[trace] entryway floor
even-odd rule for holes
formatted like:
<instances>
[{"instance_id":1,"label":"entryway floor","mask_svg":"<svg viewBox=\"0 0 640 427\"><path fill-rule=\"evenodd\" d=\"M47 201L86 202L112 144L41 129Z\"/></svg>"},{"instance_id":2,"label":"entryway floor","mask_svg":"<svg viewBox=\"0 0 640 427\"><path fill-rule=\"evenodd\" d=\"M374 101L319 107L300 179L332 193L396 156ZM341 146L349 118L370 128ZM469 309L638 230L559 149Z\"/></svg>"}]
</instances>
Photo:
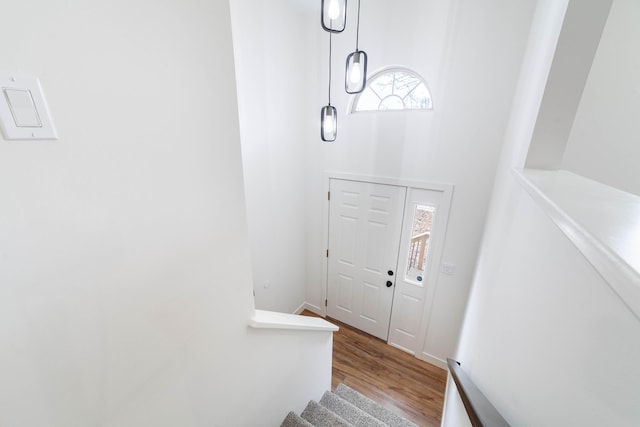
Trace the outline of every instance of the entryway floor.
<instances>
[{"instance_id":1,"label":"entryway floor","mask_svg":"<svg viewBox=\"0 0 640 427\"><path fill-rule=\"evenodd\" d=\"M440 426L447 372L440 368L418 359L413 356L387 344L381 340L331 318L326 319L340 327L340 331L334 333L332 389L343 383L391 410L421 426ZM306 310L301 314L318 317L317 315Z\"/></svg>"}]
</instances>

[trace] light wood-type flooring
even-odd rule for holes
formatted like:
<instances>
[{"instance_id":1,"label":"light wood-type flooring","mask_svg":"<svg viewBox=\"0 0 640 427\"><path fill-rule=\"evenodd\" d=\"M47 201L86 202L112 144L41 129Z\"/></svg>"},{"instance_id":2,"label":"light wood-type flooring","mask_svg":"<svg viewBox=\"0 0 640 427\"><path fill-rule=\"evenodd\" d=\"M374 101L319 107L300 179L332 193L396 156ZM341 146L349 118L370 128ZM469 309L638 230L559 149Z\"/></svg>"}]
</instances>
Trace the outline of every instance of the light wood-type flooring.
<instances>
[{"instance_id":1,"label":"light wood-type flooring","mask_svg":"<svg viewBox=\"0 0 640 427\"><path fill-rule=\"evenodd\" d=\"M421 426L440 426L447 374L445 370L420 360L409 354L387 344L381 340L331 318L326 320L339 326L340 330L334 334L332 389L343 383L389 409ZM318 316L308 311L304 311L303 315Z\"/></svg>"}]
</instances>

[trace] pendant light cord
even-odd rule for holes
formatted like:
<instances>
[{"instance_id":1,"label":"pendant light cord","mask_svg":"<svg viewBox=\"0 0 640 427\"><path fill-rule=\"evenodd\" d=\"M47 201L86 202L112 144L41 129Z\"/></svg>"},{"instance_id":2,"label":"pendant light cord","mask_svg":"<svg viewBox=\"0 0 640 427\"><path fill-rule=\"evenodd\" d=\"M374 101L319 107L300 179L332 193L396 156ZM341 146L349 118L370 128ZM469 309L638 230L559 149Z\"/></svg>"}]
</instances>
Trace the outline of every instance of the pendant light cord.
<instances>
[{"instance_id":1,"label":"pendant light cord","mask_svg":"<svg viewBox=\"0 0 640 427\"><path fill-rule=\"evenodd\" d=\"M356 51L358 51L359 40L359 36L360 18L360 0L358 0L358 7L357 22L356 41Z\"/></svg>"},{"instance_id":2,"label":"pendant light cord","mask_svg":"<svg viewBox=\"0 0 640 427\"><path fill-rule=\"evenodd\" d=\"M330 106L331 104L330 99L331 101L331 89L332 69L332 34L330 31L329 36L330 36L329 41L329 75L328 96L328 105Z\"/></svg>"}]
</instances>

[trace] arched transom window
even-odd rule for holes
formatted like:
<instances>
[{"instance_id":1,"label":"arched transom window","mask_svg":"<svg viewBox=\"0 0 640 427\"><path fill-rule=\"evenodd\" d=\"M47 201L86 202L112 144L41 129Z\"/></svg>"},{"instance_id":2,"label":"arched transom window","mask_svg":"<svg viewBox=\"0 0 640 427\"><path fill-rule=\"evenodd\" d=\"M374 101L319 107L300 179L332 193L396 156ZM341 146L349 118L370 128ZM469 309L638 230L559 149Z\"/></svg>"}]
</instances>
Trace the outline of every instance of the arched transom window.
<instances>
[{"instance_id":1,"label":"arched transom window","mask_svg":"<svg viewBox=\"0 0 640 427\"><path fill-rule=\"evenodd\" d=\"M395 67L385 69L369 77L365 90L353 98L351 112L398 110L429 110L433 109L431 95L423 78L409 69Z\"/></svg>"}]
</instances>

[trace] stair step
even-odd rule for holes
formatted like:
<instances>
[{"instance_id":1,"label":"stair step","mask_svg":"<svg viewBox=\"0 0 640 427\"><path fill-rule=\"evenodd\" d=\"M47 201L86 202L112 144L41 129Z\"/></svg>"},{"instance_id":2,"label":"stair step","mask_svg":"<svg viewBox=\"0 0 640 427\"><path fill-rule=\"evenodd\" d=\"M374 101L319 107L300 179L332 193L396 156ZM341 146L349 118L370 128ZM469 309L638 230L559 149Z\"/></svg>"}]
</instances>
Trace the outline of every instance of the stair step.
<instances>
[{"instance_id":1,"label":"stair step","mask_svg":"<svg viewBox=\"0 0 640 427\"><path fill-rule=\"evenodd\" d=\"M323 406L335 413L349 423L356 427L386 427L387 425L335 394L329 391L326 391L319 403Z\"/></svg>"},{"instance_id":2,"label":"stair step","mask_svg":"<svg viewBox=\"0 0 640 427\"><path fill-rule=\"evenodd\" d=\"M393 427L418 427L417 425L381 406L377 403L356 391L341 383L336 389L334 393L345 400L387 425Z\"/></svg>"},{"instance_id":3,"label":"stair step","mask_svg":"<svg viewBox=\"0 0 640 427\"><path fill-rule=\"evenodd\" d=\"M333 412L314 401L311 400L300 416L314 426L319 427L352 427L349 423Z\"/></svg>"},{"instance_id":4,"label":"stair step","mask_svg":"<svg viewBox=\"0 0 640 427\"><path fill-rule=\"evenodd\" d=\"M281 427L313 427L313 425L293 412L291 410L287 416L280 426Z\"/></svg>"}]
</instances>

